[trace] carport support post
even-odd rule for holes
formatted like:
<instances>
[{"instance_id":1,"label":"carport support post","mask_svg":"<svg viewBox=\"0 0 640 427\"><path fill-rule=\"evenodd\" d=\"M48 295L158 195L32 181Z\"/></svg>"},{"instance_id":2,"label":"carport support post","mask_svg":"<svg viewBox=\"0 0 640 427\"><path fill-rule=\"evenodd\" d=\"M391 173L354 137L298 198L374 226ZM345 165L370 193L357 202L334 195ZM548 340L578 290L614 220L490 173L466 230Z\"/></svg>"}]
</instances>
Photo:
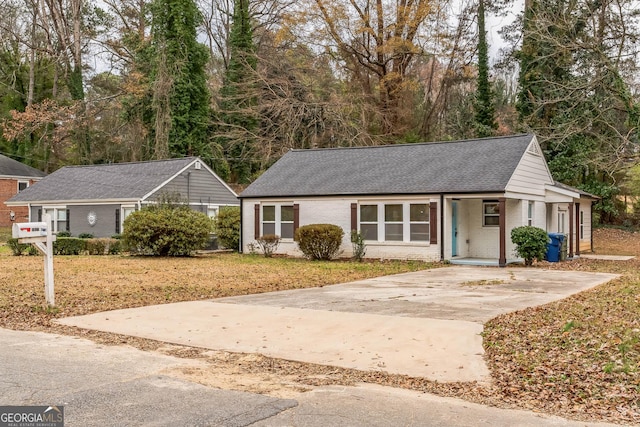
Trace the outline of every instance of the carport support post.
<instances>
[{"instance_id":1,"label":"carport support post","mask_svg":"<svg viewBox=\"0 0 640 427\"><path fill-rule=\"evenodd\" d=\"M569 249L568 247L569 252L568 257L573 259L574 253L574 202L569 203L568 209L569 213L569 233L568 237L569 241L568 243Z\"/></svg>"},{"instance_id":2,"label":"carport support post","mask_svg":"<svg viewBox=\"0 0 640 427\"><path fill-rule=\"evenodd\" d=\"M575 219L576 237L575 242L576 240L575 256L580 256L580 237L581 239L580 232L580 203L575 203Z\"/></svg>"},{"instance_id":3,"label":"carport support post","mask_svg":"<svg viewBox=\"0 0 640 427\"><path fill-rule=\"evenodd\" d=\"M499 205L498 204L499 210L499 267L506 267L506 198L503 197L498 199Z\"/></svg>"}]
</instances>

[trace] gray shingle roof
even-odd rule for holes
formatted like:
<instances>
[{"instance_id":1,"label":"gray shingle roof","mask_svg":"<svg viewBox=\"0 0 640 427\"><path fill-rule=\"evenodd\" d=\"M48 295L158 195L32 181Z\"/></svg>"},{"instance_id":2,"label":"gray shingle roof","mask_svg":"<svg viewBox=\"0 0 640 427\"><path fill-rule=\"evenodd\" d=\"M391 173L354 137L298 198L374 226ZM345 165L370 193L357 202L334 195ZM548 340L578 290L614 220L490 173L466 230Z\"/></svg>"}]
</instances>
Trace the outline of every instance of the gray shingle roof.
<instances>
[{"instance_id":1,"label":"gray shingle roof","mask_svg":"<svg viewBox=\"0 0 640 427\"><path fill-rule=\"evenodd\" d=\"M293 150L287 153L241 193L240 198L257 197L277 197L364 194L415 194L463 192L496 192L503 191L525 152L533 139L532 134L449 142L407 144L367 147L327 149Z\"/></svg>"},{"instance_id":2,"label":"gray shingle roof","mask_svg":"<svg viewBox=\"0 0 640 427\"><path fill-rule=\"evenodd\" d=\"M20 177L39 178L47 175L43 172L34 168L26 165L20 162L3 155L0 155L0 176L5 177Z\"/></svg>"},{"instance_id":3,"label":"gray shingle roof","mask_svg":"<svg viewBox=\"0 0 640 427\"><path fill-rule=\"evenodd\" d=\"M601 197L595 195L579 189L565 184L558 181L554 181L553 187L554 186L558 188L563 189L577 193L584 197L590 198L596 200L600 199Z\"/></svg>"},{"instance_id":4,"label":"gray shingle roof","mask_svg":"<svg viewBox=\"0 0 640 427\"><path fill-rule=\"evenodd\" d=\"M195 157L153 161L98 165L76 166L69 166L61 168L40 181L24 190L9 200L11 202L60 201L87 200L139 200L178 173L196 159Z\"/></svg>"}]
</instances>

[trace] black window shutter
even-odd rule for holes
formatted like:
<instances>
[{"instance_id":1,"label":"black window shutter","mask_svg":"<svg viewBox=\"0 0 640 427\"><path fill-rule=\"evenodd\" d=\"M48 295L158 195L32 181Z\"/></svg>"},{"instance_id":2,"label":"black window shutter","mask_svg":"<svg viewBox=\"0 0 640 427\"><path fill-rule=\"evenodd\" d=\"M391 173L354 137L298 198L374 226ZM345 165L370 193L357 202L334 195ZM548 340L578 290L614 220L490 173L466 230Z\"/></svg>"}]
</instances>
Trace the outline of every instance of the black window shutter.
<instances>
[{"instance_id":1,"label":"black window shutter","mask_svg":"<svg viewBox=\"0 0 640 427\"><path fill-rule=\"evenodd\" d=\"M70 209L66 209L66 231L70 231Z\"/></svg>"},{"instance_id":2,"label":"black window shutter","mask_svg":"<svg viewBox=\"0 0 640 427\"><path fill-rule=\"evenodd\" d=\"M116 234L120 234L121 233L120 226L120 209L118 208L116 208L115 213L115 232Z\"/></svg>"}]
</instances>

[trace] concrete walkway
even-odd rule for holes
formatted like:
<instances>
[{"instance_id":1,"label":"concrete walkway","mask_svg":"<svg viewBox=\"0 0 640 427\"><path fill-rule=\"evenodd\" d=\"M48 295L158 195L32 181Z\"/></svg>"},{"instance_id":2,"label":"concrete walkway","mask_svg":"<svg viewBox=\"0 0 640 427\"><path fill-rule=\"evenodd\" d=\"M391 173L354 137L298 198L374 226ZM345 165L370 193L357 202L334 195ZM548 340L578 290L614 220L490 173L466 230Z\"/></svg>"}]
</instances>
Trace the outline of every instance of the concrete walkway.
<instances>
[{"instance_id":1,"label":"concrete walkway","mask_svg":"<svg viewBox=\"0 0 640 427\"><path fill-rule=\"evenodd\" d=\"M135 336L191 346L236 352L259 353L273 357L364 370L377 370L444 381L487 381L489 373L483 359L482 323L496 315L557 300L613 279L616 275L600 273L566 272L536 269L473 267L457 266L396 275L338 285L204 301L187 302L113 311L59 320L62 324Z\"/></svg>"}]
</instances>

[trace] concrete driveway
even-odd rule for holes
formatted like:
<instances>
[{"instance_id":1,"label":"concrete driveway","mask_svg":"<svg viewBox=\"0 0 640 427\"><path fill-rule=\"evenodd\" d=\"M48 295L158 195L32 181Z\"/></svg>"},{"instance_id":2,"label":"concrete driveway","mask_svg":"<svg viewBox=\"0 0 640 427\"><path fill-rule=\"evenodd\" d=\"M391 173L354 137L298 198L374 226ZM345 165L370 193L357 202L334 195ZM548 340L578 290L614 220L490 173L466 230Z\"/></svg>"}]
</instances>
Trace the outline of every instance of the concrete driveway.
<instances>
[{"instance_id":1,"label":"concrete driveway","mask_svg":"<svg viewBox=\"0 0 640 427\"><path fill-rule=\"evenodd\" d=\"M272 357L365 370L377 370L444 381L488 381L489 373L484 360L481 334L484 322L500 314L551 302L617 278L614 274L557 271L537 269L456 266L395 275L318 288L285 291L205 301L186 302L107 312L59 320L62 324L135 336L191 346L236 352L259 353Z\"/></svg>"}]
</instances>

